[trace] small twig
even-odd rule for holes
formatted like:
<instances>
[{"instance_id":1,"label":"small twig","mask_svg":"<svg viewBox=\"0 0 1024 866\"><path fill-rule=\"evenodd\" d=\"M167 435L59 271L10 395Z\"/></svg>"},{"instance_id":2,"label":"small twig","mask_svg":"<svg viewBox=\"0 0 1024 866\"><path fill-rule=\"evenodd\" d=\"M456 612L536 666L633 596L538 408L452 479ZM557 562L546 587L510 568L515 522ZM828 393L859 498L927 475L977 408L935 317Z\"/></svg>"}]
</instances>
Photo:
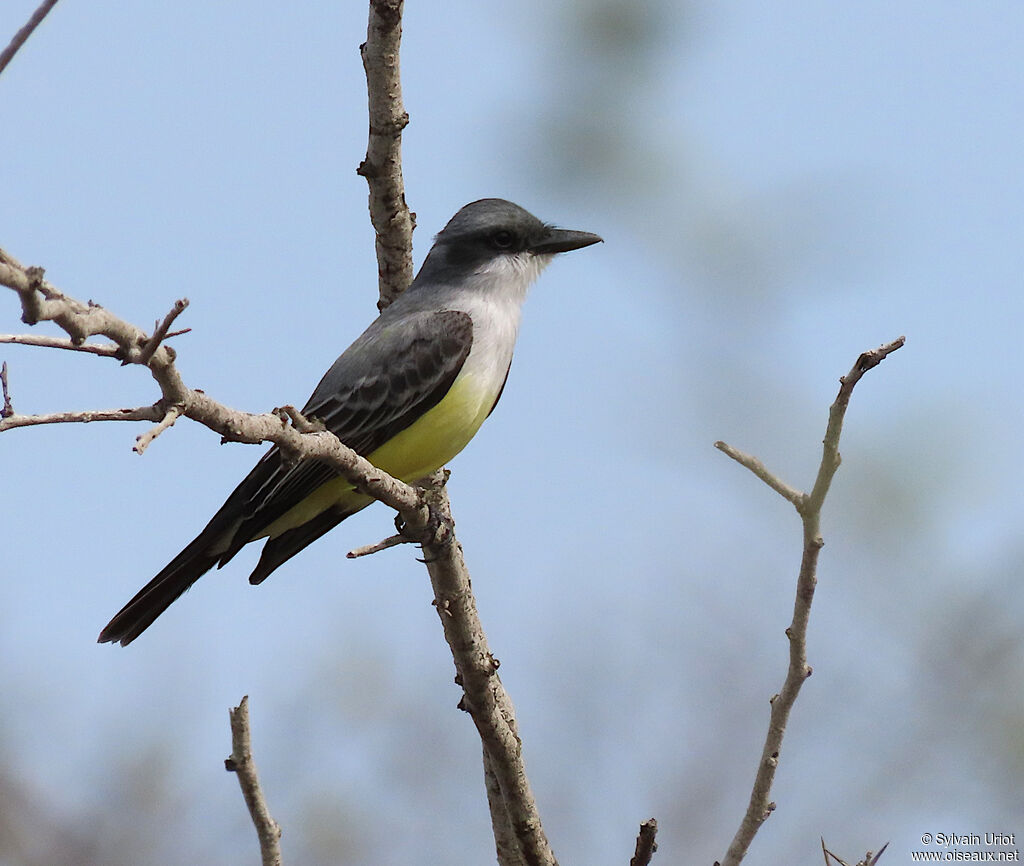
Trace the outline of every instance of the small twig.
<instances>
[{"instance_id":1,"label":"small twig","mask_svg":"<svg viewBox=\"0 0 1024 866\"><path fill-rule=\"evenodd\" d=\"M232 739L232 753L225 761L225 769L236 774L247 806L258 835L263 866L281 866L282 858L280 847L281 828L271 815L259 782L256 766L252 756L248 706L248 696L244 696L238 707L229 710Z\"/></svg>"},{"instance_id":2,"label":"small twig","mask_svg":"<svg viewBox=\"0 0 1024 866\"><path fill-rule=\"evenodd\" d=\"M142 455L148 446L165 430L172 426L185 409L181 404L174 404L167 409L163 416L157 424L147 432L136 437L136 443L132 448L137 454Z\"/></svg>"},{"instance_id":3,"label":"small twig","mask_svg":"<svg viewBox=\"0 0 1024 866\"><path fill-rule=\"evenodd\" d=\"M24 43L56 4L57 0L45 0L42 4L37 8L28 21L14 36L8 45L0 55L0 74L4 70Z\"/></svg>"},{"instance_id":4,"label":"small twig","mask_svg":"<svg viewBox=\"0 0 1024 866\"><path fill-rule=\"evenodd\" d=\"M362 546L349 551L346 555L348 559L353 559L358 558L376 553L404 543L411 543L412 539L400 534L396 534L388 537L376 543Z\"/></svg>"},{"instance_id":5,"label":"small twig","mask_svg":"<svg viewBox=\"0 0 1024 866\"><path fill-rule=\"evenodd\" d=\"M0 411L0 419L7 419L15 414L9 393L8 370L6 361L4 361L0 367L0 384L2 384L3 407Z\"/></svg>"},{"instance_id":6,"label":"small twig","mask_svg":"<svg viewBox=\"0 0 1024 866\"><path fill-rule=\"evenodd\" d=\"M747 468L774 490L799 509L804 498L805 494L788 485L768 470L759 459L743 452L722 441L716 441L713 446Z\"/></svg>"},{"instance_id":7,"label":"small twig","mask_svg":"<svg viewBox=\"0 0 1024 866\"><path fill-rule=\"evenodd\" d=\"M770 796L789 716L802 685L813 672L807 661L807 630L817 580L816 572L819 553L824 543L820 533L821 508L833 478L841 462L838 449L843 421L853 388L863 375L904 344L905 338L900 338L860 356L849 373L840 380L840 390L829 411L829 419L823 443L823 455L812 492L808 494L797 492L770 474L759 461L720 443L715 445L744 465L796 506L803 523L803 551L797 582L792 621L786 632L789 641L790 658L785 680L780 692L772 697L769 726L746 812L722 862L722 866L736 866L741 862L760 827L776 807Z\"/></svg>"},{"instance_id":8,"label":"small twig","mask_svg":"<svg viewBox=\"0 0 1024 866\"><path fill-rule=\"evenodd\" d=\"M321 420L313 418L308 418L299 410L292 405L288 404L274 409L272 412L282 418L282 421L290 422L293 427L301 433L323 432L326 428Z\"/></svg>"},{"instance_id":9,"label":"small twig","mask_svg":"<svg viewBox=\"0 0 1024 866\"><path fill-rule=\"evenodd\" d=\"M823 443L823 456L813 488L807 498L804 506L808 513L820 513L820 509L835 474L841 462L838 447L845 415L853 389L867 371L879 365L888 355L902 347L905 343L906 337L900 336L895 340L881 346L877 349L865 352L860 355L848 374L840 378L840 390L829 412L829 419Z\"/></svg>"},{"instance_id":10,"label":"small twig","mask_svg":"<svg viewBox=\"0 0 1024 866\"><path fill-rule=\"evenodd\" d=\"M867 852L864 857L855 866L877 866L882 853L887 849L889 842L881 847L877 853ZM831 866L830 860L834 860L838 866L850 866L847 862L837 855L827 849L826 845L822 836L821 841L822 850L825 858L825 866Z\"/></svg>"},{"instance_id":11,"label":"small twig","mask_svg":"<svg viewBox=\"0 0 1024 866\"><path fill-rule=\"evenodd\" d=\"M153 405L147 406L109 410L93 410L32 415L21 415L16 413L0 418L0 432L23 427L65 423L89 423L97 421L159 421L164 414L162 409Z\"/></svg>"},{"instance_id":12,"label":"small twig","mask_svg":"<svg viewBox=\"0 0 1024 866\"><path fill-rule=\"evenodd\" d=\"M887 842L880 848L878 852L873 855L871 852L867 852L865 859L865 866L876 866L881 856L887 848L889 843Z\"/></svg>"},{"instance_id":13,"label":"small twig","mask_svg":"<svg viewBox=\"0 0 1024 866\"><path fill-rule=\"evenodd\" d=\"M153 334L144 345L135 361L140 364L146 365L162 342L167 337L170 326L174 321L187 307L189 303L188 298L183 298L176 301L172 308L164 318L162 322L155 323L155 328Z\"/></svg>"},{"instance_id":14,"label":"small twig","mask_svg":"<svg viewBox=\"0 0 1024 866\"><path fill-rule=\"evenodd\" d=\"M60 349L88 353L106 357L118 357L120 350L115 344L100 344L92 343L76 344L66 337L62 337L28 334L0 334L0 343L24 345L38 347Z\"/></svg>"},{"instance_id":15,"label":"small twig","mask_svg":"<svg viewBox=\"0 0 1024 866\"><path fill-rule=\"evenodd\" d=\"M820 837L822 850L824 857L824 866L831 866L831 860L836 860L839 866L848 866L848 864L844 864L843 861L828 850L823 837Z\"/></svg>"},{"instance_id":16,"label":"small twig","mask_svg":"<svg viewBox=\"0 0 1024 866\"><path fill-rule=\"evenodd\" d=\"M652 859L653 855L657 850L656 838L657 828L657 819L651 818L641 824L636 844L635 853L630 862L630 866L648 866Z\"/></svg>"}]
</instances>

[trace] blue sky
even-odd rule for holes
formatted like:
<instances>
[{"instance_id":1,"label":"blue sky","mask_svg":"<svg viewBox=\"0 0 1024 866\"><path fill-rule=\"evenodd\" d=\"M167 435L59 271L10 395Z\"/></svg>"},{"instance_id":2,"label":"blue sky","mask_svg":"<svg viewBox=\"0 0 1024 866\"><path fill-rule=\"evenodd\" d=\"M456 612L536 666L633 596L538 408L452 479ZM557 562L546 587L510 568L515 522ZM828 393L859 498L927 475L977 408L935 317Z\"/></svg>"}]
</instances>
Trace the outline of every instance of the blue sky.
<instances>
[{"instance_id":1,"label":"blue sky","mask_svg":"<svg viewBox=\"0 0 1024 866\"><path fill-rule=\"evenodd\" d=\"M607 243L558 260L534 287L502 406L453 466L451 497L485 623L521 720L529 767L555 850L565 862L624 862L640 819L660 818L663 857L720 858L741 816L767 721L767 699L782 681L800 528L789 506L712 448L718 438L755 453L797 487L811 484L836 381L861 351L906 333L908 344L857 386L823 527L826 541L810 638L812 676L795 710L774 795L780 806L755 842L750 862L810 862L822 836L848 860L889 839L895 862L928 830L1021 832L1021 522L1020 407L1024 76L1019 48L1024 12L1016 3L733 4L450 4L445 15L411 4L404 19L405 181L417 216L416 261L455 209L480 196L506 196L553 223L602 233ZM405 549L350 564L342 554L389 533L391 515L375 507L351 520L253 590L245 581L256 549L203 580L130 649L94 645L99 629L199 528L261 453L180 421L140 458L130 452L138 428L115 424L14 431L0 438L4 551L0 639L4 760L43 812L102 828L112 846L132 833L159 841L140 862L167 863L167 833L184 833L196 862L250 863L252 841L240 797L219 763L228 752L227 707L249 693L264 781L296 862L478 862L489 841L473 732L461 713L424 572ZM92 299L145 327L187 295L178 363L188 382L231 405L255 411L304 400L325 368L373 317L376 272L359 163L366 149L365 91L357 48L366 31L359 4L61 3L2 76L0 245L76 297ZM145 372L91 358L5 346L15 406L24 412L146 404L156 393ZM0 8L0 34L14 33L35 6L18 0ZM23 331L12 294L2 331ZM130 819L140 801L150 804L154 827Z\"/></svg>"}]
</instances>

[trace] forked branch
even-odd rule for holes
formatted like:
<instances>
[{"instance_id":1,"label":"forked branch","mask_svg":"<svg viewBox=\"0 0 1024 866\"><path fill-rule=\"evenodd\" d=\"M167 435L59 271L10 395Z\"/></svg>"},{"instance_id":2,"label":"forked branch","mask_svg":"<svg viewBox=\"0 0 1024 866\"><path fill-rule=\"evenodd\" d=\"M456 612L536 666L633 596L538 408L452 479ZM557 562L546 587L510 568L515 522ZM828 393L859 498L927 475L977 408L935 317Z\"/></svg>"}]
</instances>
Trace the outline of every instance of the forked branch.
<instances>
[{"instance_id":1,"label":"forked branch","mask_svg":"<svg viewBox=\"0 0 1024 866\"><path fill-rule=\"evenodd\" d=\"M746 812L720 866L736 866L741 862L760 827L776 807L771 800L771 791L789 716L803 683L813 672L807 661L806 642L810 613L816 586L816 571L819 552L824 543L820 533L821 509L833 478L840 464L839 445L843 422L853 389L867 371L878 365L884 358L904 345L905 338L901 337L859 357L850 372L840 379L840 391L830 409L820 466L810 495L796 491L767 470L760 461L722 442L715 442L716 447L749 469L770 487L795 506L803 522L803 549L797 581L793 618L786 632L789 642L790 658L785 680L780 692L772 697L768 730Z\"/></svg>"},{"instance_id":2,"label":"forked branch","mask_svg":"<svg viewBox=\"0 0 1024 866\"><path fill-rule=\"evenodd\" d=\"M150 335L98 305L83 303L61 292L45 279L42 268L22 266L14 257L0 249L0 284L16 291L21 301L24 322L52 321L66 332L69 340L59 338L6 340L12 342L81 350L91 347L93 353L148 368L161 392L160 398L153 406L114 410L54 413L47 415L19 415L10 408L10 414L0 418L0 431L30 425L108 420L152 421L157 425L137 439L135 449L140 455L153 440L180 416L188 417L221 434L225 440L250 443L271 442L296 459L310 458L325 462L366 493L396 509L413 531L426 527L428 516L419 490L384 473L340 442L335 435L306 420L292 406L278 412L254 414L232 409L184 383L175 364L175 352L165 343L171 324L187 306L185 299L177 302ZM92 336L103 336L113 341L113 347L85 343Z\"/></svg>"}]
</instances>

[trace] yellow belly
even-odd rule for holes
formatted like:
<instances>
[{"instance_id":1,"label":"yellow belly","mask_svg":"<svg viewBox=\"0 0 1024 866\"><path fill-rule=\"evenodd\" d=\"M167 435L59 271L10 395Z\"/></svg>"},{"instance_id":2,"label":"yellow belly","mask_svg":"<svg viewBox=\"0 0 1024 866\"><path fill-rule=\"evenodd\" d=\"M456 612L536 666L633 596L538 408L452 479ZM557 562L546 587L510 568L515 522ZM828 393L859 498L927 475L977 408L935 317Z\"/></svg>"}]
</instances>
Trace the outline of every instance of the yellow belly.
<instances>
[{"instance_id":1,"label":"yellow belly","mask_svg":"<svg viewBox=\"0 0 1024 866\"><path fill-rule=\"evenodd\" d=\"M369 461L392 476L411 483L430 474L445 464L461 451L476 433L493 406L496 393L488 393L470 376L459 377L442 400L412 424L367 456ZM356 510L371 502L371 498L355 492L349 482L339 477L320 486L309 496L276 520L255 538L273 537L307 522L328 508L339 505L347 509Z\"/></svg>"}]
</instances>

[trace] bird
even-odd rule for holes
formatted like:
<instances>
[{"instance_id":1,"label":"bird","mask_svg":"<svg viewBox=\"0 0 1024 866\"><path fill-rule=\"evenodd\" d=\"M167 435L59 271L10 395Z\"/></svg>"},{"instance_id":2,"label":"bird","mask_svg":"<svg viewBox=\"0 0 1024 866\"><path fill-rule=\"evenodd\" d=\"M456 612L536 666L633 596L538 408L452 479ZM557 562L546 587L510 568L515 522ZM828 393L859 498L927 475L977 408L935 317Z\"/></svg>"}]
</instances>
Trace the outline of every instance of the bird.
<instances>
[{"instance_id":1,"label":"bird","mask_svg":"<svg viewBox=\"0 0 1024 866\"><path fill-rule=\"evenodd\" d=\"M510 201L490 197L463 206L440 231L414 280L332 364L301 411L305 417L318 419L344 443L384 472L413 484L445 465L467 445L499 401L509 373L524 301L530 286L556 255L602 242L597 234L550 226ZM329 466L314 459L288 460L275 445L258 461L200 533L112 618L99 635L98 642L129 645L208 570L226 565L247 543L267 539L248 582L259 585L278 567L347 518L373 502Z\"/></svg>"}]
</instances>

